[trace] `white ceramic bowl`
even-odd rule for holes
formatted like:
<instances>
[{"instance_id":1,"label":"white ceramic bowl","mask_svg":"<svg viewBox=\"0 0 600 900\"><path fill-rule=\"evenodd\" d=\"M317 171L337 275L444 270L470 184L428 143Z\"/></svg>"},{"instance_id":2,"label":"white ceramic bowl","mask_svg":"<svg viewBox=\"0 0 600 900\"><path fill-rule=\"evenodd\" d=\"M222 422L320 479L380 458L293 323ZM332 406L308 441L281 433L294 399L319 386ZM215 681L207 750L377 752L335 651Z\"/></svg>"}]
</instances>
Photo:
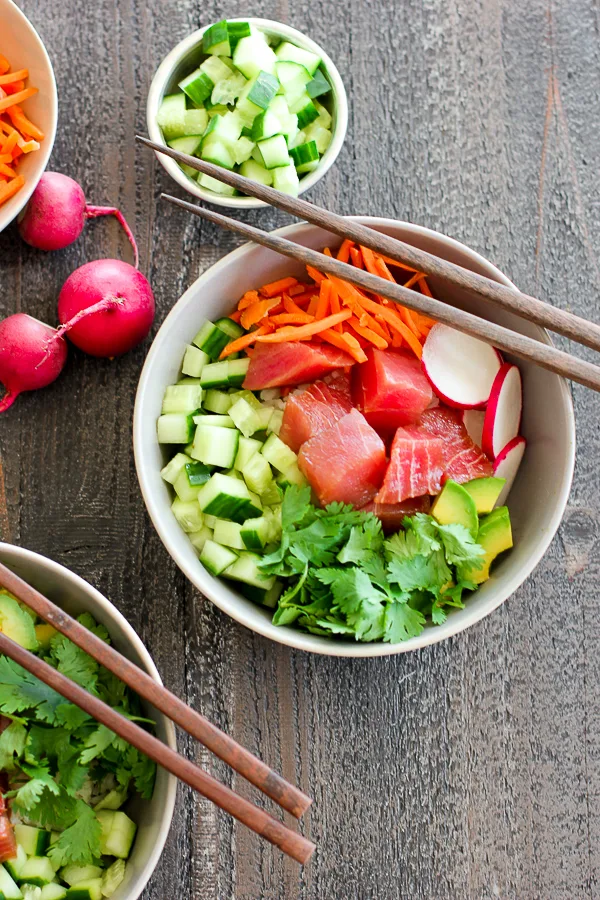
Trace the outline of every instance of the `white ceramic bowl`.
<instances>
[{"instance_id":1,"label":"white ceramic bowl","mask_svg":"<svg viewBox=\"0 0 600 900\"><path fill-rule=\"evenodd\" d=\"M341 77L334 63L320 46L303 34L290 26L267 19L242 17L229 19L229 21L246 21L268 34L285 39L308 51L318 54L322 59L322 65L332 85L331 113L333 118L331 143L314 171L300 178L299 192L303 193L315 185L327 172L339 154L346 134L348 118L347 96ZM157 69L150 87L147 103L147 127L150 138L155 142L165 145L161 130L157 123L157 114L163 97L176 89L177 83L200 62L202 36L210 24L194 32L174 47ZM252 197L220 195L205 189L186 175L175 161L157 152L157 159L173 179L190 194L212 204L232 208L255 208L265 206L264 202Z\"/></svg>"},{"instance_id":2,"label":"white ceramic bowl","mask_svg":"<svg viewBox=\"0 0 600 900\"><path fill-rule=\"evenodd\" d=\"M154 662L137 634L120 612L98 591L78 576L57 563L29 550L0 542L0 560L6 565L72 615L78 615L86 611L107 628L116 649L133 662L149 673L156 682L162 683ZM127 867L126 877L113 896L113 900L137 900L154 871L163 849L172 820L177 782L176 778L159 767L152 799L146 802L140 798L130 801L127 811L138 824L136 839ZM152 707L145 703L146 715L155 721L157 737L172 748L177 749L173 723Z\"/></svg>"},{"instance_id":3,"label":"white ceramic bowl","mask_svg":"<svg viewBox=\"0 0 600 900\"><path fill-rule=\"evenodd\" d=\"M488 615L517 589L541 560L559 525L567 502L574 467L575 429L571 395L564 380L534 366L520 363L524 384L524 410L522 431L528 442L526 455L508 502L512 516L515 546L495 567L491 578L467 601L465 609L452 611L443 625L426 627L419 636L400 644L343 642L305 633L289 627L273 626L269 612L242 597L230 584L210 575L200 564L192 546L170 511L170 488L159 475L165 457L156 437L156 423L165 387L177 380L184 348L204 321L229 314L244 291L289 274L302 275L302 266L260 246L247 244L227 255L205 273L186 291L167 317L153 343L143 369L137 393L134 417L134 448L139 481L150 516L167 550L192 583L222 610L251 629L278 642L304 650L337 656L358 657L381 656L404 652L441 641L461 631ZM455 240L425 228L393 220L357 217L358 221L510 286L509 280L482 256ZM545 331L487 303L442 287L433 279L429 280L436 295L531 337L550 342ZM318 249L338 246L341 240L312 225L294 224L276 232L298 243Z\"/></svg>"},{"instance_id":4,"label":"white ceramic bowl","mask_svg":"<svg viewBox=\"0 0 600 900\"><path fill-rule=\"evenodd\" d=\"M29 72L28 86L36 86L39 93L24 102L23 111L45 134L39 150L20 158L17 171L25 177L26 183L16 195L0 207L0 232L16 217L31 195L46 167L52 151L56 132L58 113L57 90L52 65L42 40L27 18L11 0L0 0L0 16L1 52L10 60L13 70L27 68Z\"/></svg>"}]
</instances>

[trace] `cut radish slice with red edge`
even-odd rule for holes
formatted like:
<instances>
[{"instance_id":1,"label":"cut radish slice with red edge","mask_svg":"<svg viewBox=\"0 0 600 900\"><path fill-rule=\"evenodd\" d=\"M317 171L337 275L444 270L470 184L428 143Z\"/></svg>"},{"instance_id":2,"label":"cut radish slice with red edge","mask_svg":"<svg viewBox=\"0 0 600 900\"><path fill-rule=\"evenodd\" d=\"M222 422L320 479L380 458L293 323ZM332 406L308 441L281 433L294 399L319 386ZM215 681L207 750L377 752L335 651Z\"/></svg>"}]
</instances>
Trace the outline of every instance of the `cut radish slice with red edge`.
<instances>
[{"instance_id":1,"label":"cut radish slice with red edge","mask_svg":"<svg viewBox=\"0 0 600 900\"><path fill-rule=\"evenodd\" d=\"M494 476L505 479L506 482L497 500L496 506L501 506L505 503L518 472L526 447L526 440L521 436L517 436L506 445L498 455L494 464Z\"/></svg>"},{"instance_id":2,"label":"cut radish slice with red edge","mask_svg":"<svg viewBox=\"0 0 600 900\"><path fill-rule=\"evenodd\" d=\"M487 405L495 378L502 364L502 359L498 351L481 341L438 322L431 330L424 344L422 362L424 370L431 383L434 390L443 402L452 407L463 409L481 409Z\"/></svg>"},{"instance_id":3,"label":"cut radish slice with red edge","mask_svg":"<svg viewBox=\"0 0 600 900\"><path fill-rule=\"evenodd\" d=\"M522 411L522 385L520 372L517 366L507 363L500 369L494 381L484 420L481 447L489 458L495 459L503 449L519 434Z\"/></svg>"},{"instance_id":4,"label":"cut radish slice with red edge","mask_svg":"<svg viewBox=\"0 0 600 900\"><path fill-rule=\"evenodd\" d=\"M485 415L483 411L468 409L464 410L462 420L465 427L470 438L478 447L482 448L482 438Z\"/></svg>"}]
</instances>

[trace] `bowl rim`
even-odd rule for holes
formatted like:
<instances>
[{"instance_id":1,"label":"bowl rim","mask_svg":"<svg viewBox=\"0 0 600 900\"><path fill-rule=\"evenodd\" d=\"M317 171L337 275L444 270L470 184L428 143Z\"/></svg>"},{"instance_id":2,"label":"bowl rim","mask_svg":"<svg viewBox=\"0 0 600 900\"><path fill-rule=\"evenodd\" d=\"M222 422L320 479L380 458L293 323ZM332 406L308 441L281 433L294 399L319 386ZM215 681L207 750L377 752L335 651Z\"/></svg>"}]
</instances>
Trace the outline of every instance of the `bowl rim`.
<instances>
[{"instance_id":1,"label":"bowl rim","mask_svg":"<svg viewBox=\"0 0 600 900\"><path fill-rule=\"evenodd\" d=\"M337 158L344 142L348 124L348 104L346 91L338 69L323 48L308 36L289 25L268 19L253 17L227 17L227 21L238 22L248 22L260 28L277 34L320 56L332 83L336 120L331 142L316 169L305 176L300 180L299 195L311 189L329 170ZM186 37L175 46L161 62L154 75L149 89L146 107L147 130L150 138L156 143L167 146L155 118L164 94L164 88L168 78L179 60L199 43L205 31L216 23L209 23ZM267 206L265 202L252 197L226 197L202 188L190 180L175 161L155 151L157 159L170 176L188 193L211 204L230 208L245 209L261 208Z\"/></svg>"},{"instance_id":2,"label":"bowl rim","mask_svg":"<svg viewBox=\"0 0 600 900\"><path fill-rule=\"evenodd\" d=\"M22 21L29 30L37 43L41 57L45 61L49 71L49 101L51 120L51 128L45 134L44 140L37 152L38 160L41 165L40 172L36 179L29 178L19 192L4 207L0 207L0 232L4 230L19 214L29 200L39 181L46 169L54 146L58 122L58 97L56 81L53 66L45 46L39 34L29 19L13 0L3 0L8 6ZM7 213L8 219L2 224L2 213Z\"/></svg>"},{"instance_id":3,"label":"bowl rim","mask_svg":"<svg viewBox=\"0 0 600 900\"><path fill-rule=\"evenodd\" d=\"M284 626L275 626L268 620L249 624L243 609L212 590L213 577L200 566L193 571L180 556L162 525L161 504L154 495L144 464L144 426L142 414L146 394L152 393L151 376L154 359L162 350L159 335L167 333L169 324L181 314L181 310L193 300L203 279L232 265L239 265L254 244L246 243L227 254L199 276L174 305L155 336L142 370L135 399L133 427L134 456L137 474L146 508L163 544L172 558L194 586L221 610L252 631L283 645L323 655L352 658L382 657L413 651L438 643L464 631L491 613L513 594L533 571L546 552L562 520L570 492L574 472L576 435L572 396L565 378L557 376L567 411L567 423L569 431L569 450L567 463L553 513L536 550L529 558L527 565L513 574L502 591L483 609L465 608L466 614L458 624L452 616L447 621L448 628L442 634L438 628L427 628L417 637L398 644L378 643L337 643ZM506 286L515 287L506 275L479 253L457 240L432 229L395 219L357 215L347 217L375 228L404 227L414 234L436 238L442 245L462 252L475 264L481 265L487 274ZM297 222L272 232L285 237L297 236L299 231L319 227ZM541 340L551 345L549 334L542 328L537 326Z\"/></svg>"},{"instance_id":4,"label":"bowl rim","mask_svg":"<svg viewBox=\"0 0 600 900\"><path fill-rule=\"evenodd\" d=\"M122 613L102 593L83 578L61 564L35 551L0 540L0 558L9 562L21 560L30 561L63 579L67 587L71 585L86 594L90 595L106 613L108 618L116 621L130 644L134 647L140 658L144 668L156 683L163 684L160 674L147 648L133 627ZM127 900L137 900L147 885L154 872L159 861L171 827L175 804L177 787L177 779L170 773L166 771L166 799L160 813L161 819L157 838L143 868L137 876L137 886L127 896ZM166 736L166 742L171 749L177 751L176 733L173 722L157 709L156 714L163 720Z\"/></svg>"}]
</instances>

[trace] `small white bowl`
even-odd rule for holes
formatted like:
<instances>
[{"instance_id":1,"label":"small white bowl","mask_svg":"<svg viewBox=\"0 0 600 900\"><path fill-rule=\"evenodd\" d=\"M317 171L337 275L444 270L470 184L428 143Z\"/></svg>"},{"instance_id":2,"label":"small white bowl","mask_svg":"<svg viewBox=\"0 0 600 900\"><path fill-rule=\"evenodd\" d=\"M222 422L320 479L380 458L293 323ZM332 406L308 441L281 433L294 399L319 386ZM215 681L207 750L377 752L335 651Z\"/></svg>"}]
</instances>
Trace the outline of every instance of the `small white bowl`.
<instances>
[{"instance_id":1,"label":"small white bowl","mask_svg":"<svg viewBox=\"0 0 600 900\"><path fill-rule=\"evenodd\" d=\"M523 583L544 555L562 519L571 486L575 453L575 425L571 397L566 381L532 364L519 363L523 378L524 405L522 432L528 441L527 452L508 501L516 546L493 568L492 577L467 601L464 609L452 611L442 626L427 626L419 636L398 644L339 641L272 624L270 611L244 598L230 583L210 575L200 563L192 545L172 515L170 488L162 479L159 472L166 458L157 440L156 427L165 387L178 379L185 344L190 342L203 322L230 314L241 295L248 290L290 274L303 277L303 266L259 245L246 244L224 257L201 276L174 306L155 338L142 371L134 410L134 448L138 477L149 514L168 552L193 584L227 614L263 636L292 647L333 656L354 657L384 656L421 648L457 634L491 613ZM382 218L354 217L360 222L509 286L510 280L478 253L447 236L419 226ZM549 343L545 330L455 288L445 287L430 279L435 295L530 337ZM275 232L301 245L321 250L324 246L337 247L341 239L313 225L296 223Z\"/></svg>"},{"instance_id":2,"label":"small white bowl","mask_svg":"<svg viewBox=\"0 0 600 900\"><path fill-rule=\"evenodd\" d=\"M28 86L38 87L38 94L25 101L23 109L28 118L44 132L45 136L39 150L21 157L17 166L18 173L25 177L25 185L17 194L0 207L0 233L15 218L28 201L47 166L54 144L58 115L57 91L52 65L42 40L23 12L10 0L0 0L0 23L2 34L1 50L10 62L13 69L27 68L29 72Z\"/></svg>"},{"instance_id":3,"label":"small white bowl","mask_svg":"<svg viewBox=\"0 0 600 900\"><path fill-rule=\"evenodd\" d=\"M269 35L277 36L320 56L322 60L322 65L332 85L332 140L315 170L300 178L299 193L303 193L315 185L331 167L339 154L345 138L348 120L348 108L346 92L340 75L334 63L321 47L305 35L290 26L267 19L242 17L227 20L248 22ZM164 96L174 91L178 83L198 62L200 46L203 34L211 26L210 24L194 32L174 47L157 69L150 87L147 103L147 126L150 140L166 146L161 130L157 123L157 114ZM190 194L207 202L224 207L245 209L262 207L266 205L263 201L250 197L220 195L203 188L185 174L176 162L162 154L156 153L158 160L172 178Z\"/></svg>"},{"instance_id":4,"label":"small white bowl","mask_svg":"<svg viewBox=\"0 0 600 900\"><path fill-rule=\"evenodd\" d=\"M0 560L17 574L71 614L76 616L87 611L108 630L115 648L150 675L160 685L161 678L151 657L138 635L120 612L98 591L77 575L52 560L26 549L0 542ZM148 801L137 798L130 801L127 811L139 825L131 855L128 860L126 877L113 896L113 900L137 900L151 876L159 860L170 828L175 802L177 779L158 766L153 798ZM153 707L144 703L145 714L156 722L156 736L173 749L177 749L173 723Z\"/></svg>"}]
</instances>

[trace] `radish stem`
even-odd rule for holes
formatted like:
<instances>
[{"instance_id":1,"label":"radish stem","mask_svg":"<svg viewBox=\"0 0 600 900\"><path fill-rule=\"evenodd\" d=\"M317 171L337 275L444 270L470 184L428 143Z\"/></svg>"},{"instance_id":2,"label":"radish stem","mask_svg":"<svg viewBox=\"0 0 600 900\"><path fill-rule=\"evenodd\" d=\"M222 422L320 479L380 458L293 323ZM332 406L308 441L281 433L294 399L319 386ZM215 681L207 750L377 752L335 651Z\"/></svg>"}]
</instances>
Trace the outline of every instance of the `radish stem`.
<instances>
[{"instance_id":1,"label":"radish stem","mask_svg":"<svg viewBox=\"0 0 600 900\"><path fill-rule=\"evenodd\" d=\"M139 270L139 255L136 241L132 232L120 210L114 207L107 207L90 205L86 205L84 215L86 219L98 217L106 215L114 215L125 232L134 252L134 260L135 268Z\"/></svg>"}]
</instances>

